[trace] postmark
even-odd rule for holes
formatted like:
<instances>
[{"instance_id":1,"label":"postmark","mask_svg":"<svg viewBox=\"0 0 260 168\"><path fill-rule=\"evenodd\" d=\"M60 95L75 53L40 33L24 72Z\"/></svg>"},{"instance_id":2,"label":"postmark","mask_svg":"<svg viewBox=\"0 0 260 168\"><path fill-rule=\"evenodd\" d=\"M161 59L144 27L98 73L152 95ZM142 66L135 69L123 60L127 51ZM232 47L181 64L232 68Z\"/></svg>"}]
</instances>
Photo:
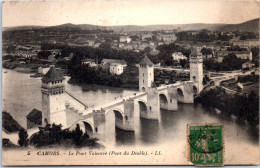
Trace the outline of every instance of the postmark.
<instances>
[{"instance_id":1,"label":"postmark","mask_svg":"<svg viewBox=\"0 0 260 168\"><path fill-rule=\"evenodd\" d=\"M188 157L188 161L192 162L194 165L199 166L223 166L224 164L223 158L224 154L223 131L223 125L221 124L217 124L213 123L215 124L189 124L187 127L187 131L188 151L189 155Z\"/></svg>"}]
</instances>

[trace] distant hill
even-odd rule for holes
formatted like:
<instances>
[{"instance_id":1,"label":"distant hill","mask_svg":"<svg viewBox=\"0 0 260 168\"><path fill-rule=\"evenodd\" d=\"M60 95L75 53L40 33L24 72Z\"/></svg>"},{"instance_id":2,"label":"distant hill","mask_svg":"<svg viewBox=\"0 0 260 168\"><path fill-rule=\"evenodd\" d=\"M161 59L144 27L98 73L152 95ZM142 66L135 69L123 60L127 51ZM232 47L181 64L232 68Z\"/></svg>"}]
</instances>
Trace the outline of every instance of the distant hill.
<instances>
[{"instance_id":1,"label":"distant hill","mask_svg":"<svg viewBox=\"0 0 260 168\"><path fill-rule=\"evenodd\" d=\"M12 31L27 30L32 30L44 28L47 26L18 26L16 27L4 27L3 26L2 31Z\"/></svg>"},{"instance_id":2,"label":"distant hill","mask_svg":"<svg viewBox=\"0 0 260 168\"><path fill-rule=\"evenodd\" d=\"M229 24L217 26L212 26L214 27L209 28L209 30L217 30L225 32L232 31L240 31L244 32L242 31L252 32L256 33L259 32L259 18L256 18L258 19L254 19L240 24Z\"/></svg>"},{"instance_id":3,"label":"distant hill","mask_svg":"<svg viewBox=\"0 0 260 168\"><path fill-rule=\"evenodd\" d=\"M124 31L122 32L139 31L147 31L166 30L170 30L175 29L179 27L183 30L185 31L190 30L199 30L203 29L223 31L244 31L255 32L259 32L259 18L242 23L238 24L205 24L201 23L185 24L179 24L157 25L151 25L143 26L133 25L111 26L100 26L88 24L81 24L77 25L69 23L56 26L51 26L47 27L41 26L29 26L11 27L3 28L4 31L23 30L45 29L46 30L50 29L55 30L94 30L98 28L98 29L105 30L114 30L115 32Z\"/></svg>"}]
</instances>

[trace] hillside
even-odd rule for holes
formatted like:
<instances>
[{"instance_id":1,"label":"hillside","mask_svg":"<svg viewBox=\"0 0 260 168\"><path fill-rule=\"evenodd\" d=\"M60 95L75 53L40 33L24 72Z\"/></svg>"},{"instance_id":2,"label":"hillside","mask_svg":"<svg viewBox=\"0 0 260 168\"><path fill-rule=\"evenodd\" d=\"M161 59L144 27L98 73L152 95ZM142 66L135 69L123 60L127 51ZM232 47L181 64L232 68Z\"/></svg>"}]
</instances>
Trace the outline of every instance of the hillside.
<instances>
[{"instance_id":1,"label":"hillside","mask_svg":"<svg viewBox=\"0 0 260 168\"><path fill-rule=\"evenodd\" d=\"M218 26L214 26L209 29L210 30L217 30L225 32L232 31L240 31L244 32L242 31L252 32L256 33L259 32L259 18L256 19L255 19L239 24L230 24Z\"/></svg>"}]
</instances>

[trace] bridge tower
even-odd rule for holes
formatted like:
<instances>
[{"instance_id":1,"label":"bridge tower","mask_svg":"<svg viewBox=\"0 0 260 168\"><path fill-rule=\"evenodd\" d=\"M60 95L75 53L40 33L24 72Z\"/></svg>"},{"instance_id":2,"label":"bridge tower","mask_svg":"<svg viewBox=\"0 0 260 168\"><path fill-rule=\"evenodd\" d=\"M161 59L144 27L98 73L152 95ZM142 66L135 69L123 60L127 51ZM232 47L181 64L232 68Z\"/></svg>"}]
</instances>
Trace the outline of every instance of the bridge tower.
<instances>
[{"instance_id":1,"label":"bridge tower","mask_svg":"<svg viewBox=\"0 0 260 168\"><path fill-rule=\"evenodd\" d=\"M194 90L195 94L200 93L203 89L203 60L202 53L198 50L200 49L193 49L189 59L190 65L190 81L193 81L194 83Z\"/></svg>"},{"instance_id":2,"label":"bridge tower","mask_svg":"<svg viewBox=\"0 0 260 168\"><path fill-rule=\"evenodd\" d=\"M66 123L66 119L65 100L65 96L64 89L65 91L64 79L59 70L54 67L51 67L50 69L42 79L42 85L41 89L42 95L42 121L43 125L47 122L51 124L53 123L58 124L62 124L62 125L65 129L67 125Z\"/></svg>"},{"instance_id":3,"label":"bridge tower","mask_svg":"<svg viewBox=\"0 0 260 168\"><path fill-rule=\"evenodd\" d=\"M149 90L147 89L151 87L153 82L154 82L154 65L151 61L147 56L146 54L145 56L139 64L139 91L146 92Z\"/></svg>"}]
</instances>

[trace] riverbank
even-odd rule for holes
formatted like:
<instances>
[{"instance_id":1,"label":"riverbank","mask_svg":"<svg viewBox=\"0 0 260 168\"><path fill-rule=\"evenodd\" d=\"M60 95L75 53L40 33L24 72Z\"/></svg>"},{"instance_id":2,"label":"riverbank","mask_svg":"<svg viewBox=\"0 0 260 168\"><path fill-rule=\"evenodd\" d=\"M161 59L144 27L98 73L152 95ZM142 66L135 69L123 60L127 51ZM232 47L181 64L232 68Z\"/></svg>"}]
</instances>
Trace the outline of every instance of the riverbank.
<instances>
[{"instance_id":1,"label":"riverbank","mask_svg":"<svg viewBox=\"0 0 260 168\"><path fill-rule=\"evenodd\" d=\"M247 123L252 126L255 127L259 127L259 104L258 106L259 99L259 95L258 95L253 92L250 93L247 97L236 94L231 94L227 92L222 88L220 87L216 87L216 88L201 92L199 97L197 97L196 101L204 105L213 107L218 109L224 113L228 114L227 115L236 117L238 121Z\"/></svg>"}]
</instances>

